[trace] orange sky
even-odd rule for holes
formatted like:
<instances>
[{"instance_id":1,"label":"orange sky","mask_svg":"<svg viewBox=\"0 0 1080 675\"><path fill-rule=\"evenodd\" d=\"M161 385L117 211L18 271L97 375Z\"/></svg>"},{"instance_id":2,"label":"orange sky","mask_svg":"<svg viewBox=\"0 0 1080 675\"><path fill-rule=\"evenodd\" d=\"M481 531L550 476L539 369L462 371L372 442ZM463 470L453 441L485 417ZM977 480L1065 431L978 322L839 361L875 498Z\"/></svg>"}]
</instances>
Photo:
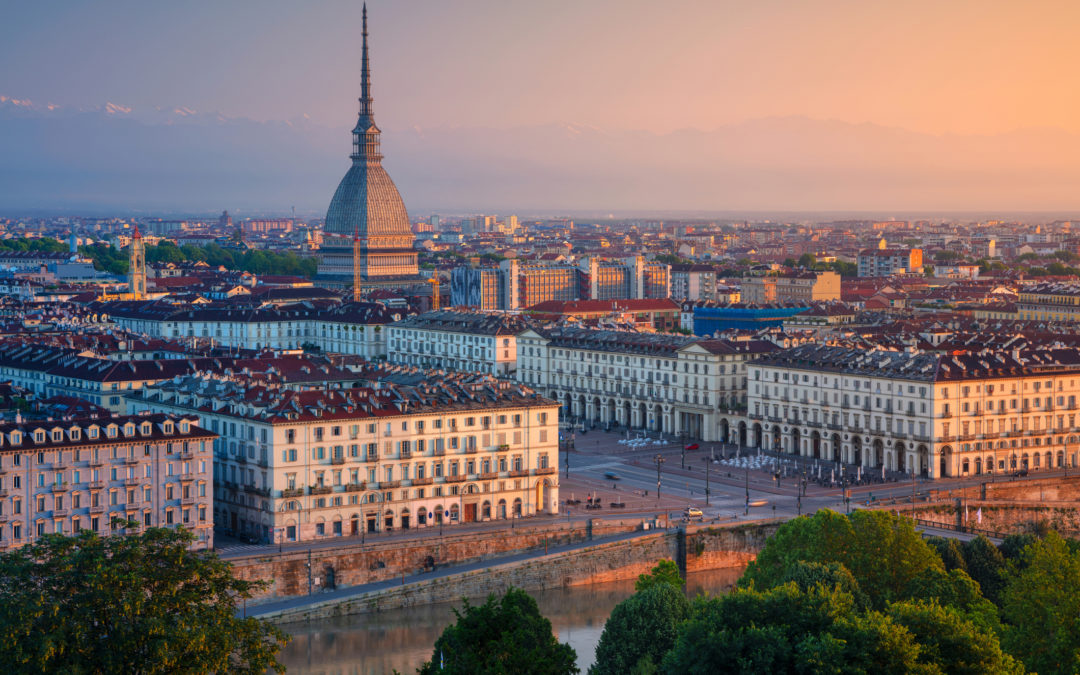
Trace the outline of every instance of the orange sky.
<instances>
[{"instance_id":1,"label":"orange sky","mask_svg":"<svg viewBox=\"0 0 1080 675\"><path fill-rule=\"evenodd\" d=\"M897 126L922 132L993 133L1029 126L1053 126L1080 133L1079 2L975 0L946 1L766 0L546 0L537 3L490 0L372 0L370 4L376 101L381 122L388 127L451 125L507 126L569 122L608 127L668 130L690 127L703 129L759 117L795 115ZM307 114L320 123L346 126L355 110L360 3L354 0L326 0L319 2L152 3L121 0L80 4L26 3L11 7L0 33L0 95L86 105L182 106L259 119L290 119Z\"/></svg>"}]
</instances>

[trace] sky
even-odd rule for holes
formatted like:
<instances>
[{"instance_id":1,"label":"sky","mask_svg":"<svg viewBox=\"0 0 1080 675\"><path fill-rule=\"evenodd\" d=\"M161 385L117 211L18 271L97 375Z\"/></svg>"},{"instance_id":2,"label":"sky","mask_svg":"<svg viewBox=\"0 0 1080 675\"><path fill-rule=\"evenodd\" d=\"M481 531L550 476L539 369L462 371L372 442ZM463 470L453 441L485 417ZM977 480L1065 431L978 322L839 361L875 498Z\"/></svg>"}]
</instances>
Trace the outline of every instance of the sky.
<instances>
[{"instance_id":1,"label":"sky","mask_svg":"<svg viewBox=\"0 0 1080 675\"><path fill-rule=\"evenodd\" d=\"M978 0L885 2L822 0L812 2L734 1L545 0L539 3L492 0L372 0L369 10L376 119L384 131L471 128L510 129L542 125L578 125L612 132L639 131L661 135L683 130L709 131L762 119L793 117L893 128L940 137L1007 134L1036 129L1080 134L1080 57L1075 49L1080 2ZM109 102L134 109L184 108L265 122L303 119L331 128L347 129L355 119L360 65L360 2L279 0L159 2L115 1L19 2L0 0L0 95L68 106L95 107ZM1048 166L1061 159L1046 155Z\"/></svg>"}]
</instances>

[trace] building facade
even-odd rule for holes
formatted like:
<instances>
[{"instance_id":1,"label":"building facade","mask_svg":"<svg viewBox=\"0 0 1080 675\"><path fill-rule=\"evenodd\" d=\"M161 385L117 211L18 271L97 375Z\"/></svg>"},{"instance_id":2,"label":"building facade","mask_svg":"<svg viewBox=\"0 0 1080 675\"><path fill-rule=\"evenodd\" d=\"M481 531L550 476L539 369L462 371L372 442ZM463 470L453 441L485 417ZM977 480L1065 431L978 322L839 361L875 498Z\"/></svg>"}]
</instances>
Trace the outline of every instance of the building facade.
<instances>
[{"instance_id":1,"label":"building facade","mask_svg":"<svg viewBox=\"0 0 1080 675\"><path fill-rule=\"evenodd\" d=\"M197 416L205 427L219 430L214 468L218 486L214 500L218 526L229 532L264 542L306 541L376 532L508 519L558 511L558 403L540 397L529 388L488 378L425 380L414 388L381 383L377 387L330 391L291 392L224 378L188 378L166 382L131 397L132 408Z\"/></svg>"},{"instance_id":2,"label":"building facade","mask_svg":"<svg viewBox=\"0 0 1080 675\"><path fill-rule=\"evenodd\" d=\"M716 270L712 266L700 264L682 264L671 266L671 298L677 301L715 301L719 300Z\"/></svg>"},{"instance_id":3,"label":"building facade","mask_svg":"<svg viewBox=\"0 0 1080 675\"><path fill-rule=\"evenodd\" d=\"M741 302L759 304L826 301L841 299L841 282L840 275L832 271L804 271L748 277L743 280L740 295Z\"/></svg>"},{"instance_id":4,"label":"building facade","mask_svg":"<svg viewBox=\"0 0 1080 675\"><path fill-rule=\"evenodd\" d=\"M707 441L718 440L729 416L737 417L746 404L746 362L778 349L774 344L759 340L707 340L677 336L574 328L530 329L518 335L518 380L560 402L564 416L607 426L643 428L670 434L682 434Z\"/></svg>"},{"instance_id":5,"label":"building facade","mask_svg":"<svg viewBox=\"0 0 1080 675\"><path fill-rule=\"evenodd\" d=\"M1016 304L1017 314L1016 318L1021 320L1044 321L1063 321L1074 322L1080 320L1080 284L1068 283L1043 283L1030 286L1020 287L1019 298Z\"/></svg>"},{"instance_id":6,"label":"building facade","mask_svg":"<svg viewBox=\"0 0 1080 675\"><path fill-rule=\"evenodd\" d=\"M0 424L0 551L31 543L48 534L72 534L88 529L103 535L138 531L146 527L187 527L195 536L194 548L213 548L213 481L211 448L217 436L197 426L193 417L156 415L48 421L32 421Z\"/></svg>"},{"instance_id":7,"label":"building facade","mask_svg":"<svg viewBox=\"0 0 1080 675\"><path fill-rule=\"evenodd\" d=\"M922 250L918 248L906 249L900 249L879 248L861 250L857 259L857 272L859 277L883 277L901 274L922 274L923 260Z\"/></svg>"},{"instance_id":8,"label":"building facade","mask_svg":"<svg viewBox=\"0 0 1080 675\"><path fill-rule=\"evenodd\" d=\"M511 315L442 310L424 313L387 326L387 358L389 362L422 367L478 372L496 376L510 376L515 371L517 358L516 335L526 327L521 317Z\"/></svg>"},{"instance_id":9,"label":"building facade","mask_svg":"<svg viewBox=\"0 0 1080 675\"><path fill-rule=\"evenodd\" d=\"M729 430L730 438L751 445L823 460L841 460L873 470L887 469L935 478L1075 466L1078 447L1077 398L1080 393L1080 359L1074 350L986 351L950 355L851 349L814 344L784 350L749 364L748 420Z\"/></svg>"}]
</instances>

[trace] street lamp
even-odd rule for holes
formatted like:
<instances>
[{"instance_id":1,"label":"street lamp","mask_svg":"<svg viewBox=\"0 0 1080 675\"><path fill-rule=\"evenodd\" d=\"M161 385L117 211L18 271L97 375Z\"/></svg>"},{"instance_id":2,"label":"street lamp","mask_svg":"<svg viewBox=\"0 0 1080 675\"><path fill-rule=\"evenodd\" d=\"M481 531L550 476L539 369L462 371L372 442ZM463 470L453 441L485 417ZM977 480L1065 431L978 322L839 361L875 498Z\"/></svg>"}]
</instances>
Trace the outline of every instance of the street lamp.
<instances>
[{"instance_id":1,"label":"street lamp","mask_svg":"<svg viewBox=\"0 0 1080 675\"><path fill-rule=\"evenodd\" d=\"M658 502L660 501L661 491L661 466L665 461L662 455L658 453L654 459L657 469L657 498Z\"/></svg>"},{"instance_id":2,"label":"street lamp","mask_svg":"<svg viewBox=\"0 0 1080 675\"><path fill-rule=\"evenodd\" d=\"M745 472L745 511L744 515L748 515L749 511L749 504L750 500L749 489L749 469L750 468L746 467Z\"/></svg>"},{"instance_id":3,"label":"street lamp","mask_svg":"<svg viewBox=\"0 0 1080 675\"><path fill-rule=\"evenodd\" d=\"M706 486L705 490L706 502L706 506L710 506L710 472L711 458L705 458L706 466Z\"/></svg>"}]
</instances>

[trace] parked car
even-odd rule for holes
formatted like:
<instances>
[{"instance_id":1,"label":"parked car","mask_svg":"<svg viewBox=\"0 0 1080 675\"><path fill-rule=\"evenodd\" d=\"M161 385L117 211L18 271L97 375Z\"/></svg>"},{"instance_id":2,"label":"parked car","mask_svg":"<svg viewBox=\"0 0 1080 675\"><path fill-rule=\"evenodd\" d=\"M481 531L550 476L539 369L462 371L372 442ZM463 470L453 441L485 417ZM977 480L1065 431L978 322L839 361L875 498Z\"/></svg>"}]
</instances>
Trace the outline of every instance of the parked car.
<instances>
[{"instance_id":1,"label":"parked car","mask_svg":"<svg viewBox=\"0 0 1080 675\"><path fill-rule=\"evenodd\" d=\"M701 509L692 506L688 506L684 511L684 518L691 520L703 520L704 515Z\"/></svg>"},{"instance_id":2,"label":"parked car","mask_svg":"<svg viewBox=\"0 0 1080 675\"><path fill-rule=\"evenodd\" d=\"M699 444L695 443L691 444L690 444L685 447L686 450L698 450L699 448Z\"/></svg>"},{"instance_id":3,"label":"parked car","mask_svg":"<svg viewBox=\"0 0 1080 675\"><path fill-rule=\"evenodd\" d=\"M604 475L605 478L609 480L620 480L620 476L616 473L612 471L607 471Z\"/></svg>"}]
</instances>

